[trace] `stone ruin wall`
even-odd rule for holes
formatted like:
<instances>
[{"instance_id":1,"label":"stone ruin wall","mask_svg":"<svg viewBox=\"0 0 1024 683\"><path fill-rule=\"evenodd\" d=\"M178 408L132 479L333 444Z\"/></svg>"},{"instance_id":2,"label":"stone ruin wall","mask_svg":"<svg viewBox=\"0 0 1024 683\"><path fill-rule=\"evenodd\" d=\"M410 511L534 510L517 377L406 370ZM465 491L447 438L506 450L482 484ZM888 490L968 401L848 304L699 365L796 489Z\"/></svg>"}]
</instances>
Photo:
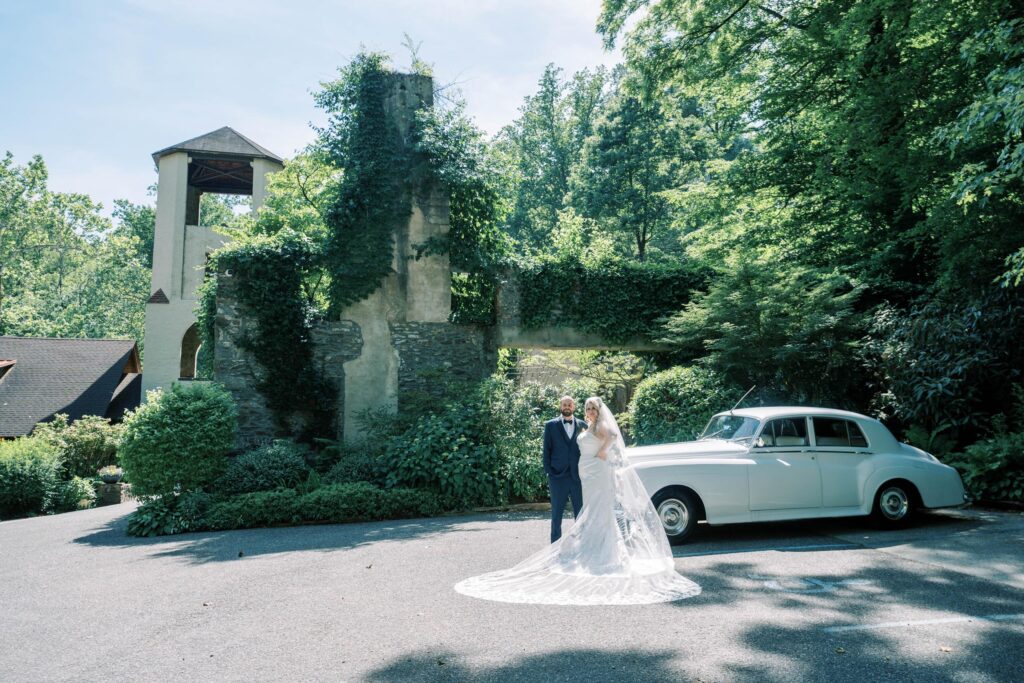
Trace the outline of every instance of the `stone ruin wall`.
<instances>
[{"instance_id":1,"label":"stone ruin wall","mask_svg":"<svg viewBox=\"0 0 1024 683\"><path fill-rule=\"evenodd\" d=\"M407 399L427 395L437 395L441 380L472 381L490 375L496 367L497 357L493 328L446 323L389 321L390 350L398 360L397 410L403 410ZM220 274L215 325L214 372L216 380L226 387L238 402L239 426L237 447L241 449L264 443L285 435L257 387L263 368L254 356L243 347L243 339L255 332L256 320L242 315L237 299L236 284L231 277ZM339 440L355 440L359 434L346 434L346 365L360 358L366 344L359 325L349 320L316 323L312 329L315 368L320 375L333 382L337 391L334 425L316 425L316 431L332 433ZM297 412L288 417L293 431L301 431L311 416ZM376 391L384 391L387 387L377 386Z\"/></svg>"}]
</instances>

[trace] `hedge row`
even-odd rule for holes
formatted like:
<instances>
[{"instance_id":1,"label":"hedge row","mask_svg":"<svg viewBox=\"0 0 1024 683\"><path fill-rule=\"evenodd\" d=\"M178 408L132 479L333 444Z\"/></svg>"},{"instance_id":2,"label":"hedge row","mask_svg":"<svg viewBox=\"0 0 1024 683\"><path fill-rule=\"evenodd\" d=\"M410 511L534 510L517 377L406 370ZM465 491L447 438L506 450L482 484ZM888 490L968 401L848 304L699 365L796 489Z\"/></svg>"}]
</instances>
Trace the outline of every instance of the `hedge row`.
<instances>
[{"instance_id":1,"label":"hedge row","mask_svg":"<svg viewBox=\"0 0 1024 683\"><path fill-rule=\"evenodd\" d=\"M302 494L296 489L280 489L220 497L203 493L192 493L155 499L140 506L129 519L128 533L137 536L150 536L208 530L224 530L321 522L336 523L433 516L441 512L445 507L437 494L429 491L403 488L383 489L366 482L327 485Z\"/></svg>"}]
</instances>

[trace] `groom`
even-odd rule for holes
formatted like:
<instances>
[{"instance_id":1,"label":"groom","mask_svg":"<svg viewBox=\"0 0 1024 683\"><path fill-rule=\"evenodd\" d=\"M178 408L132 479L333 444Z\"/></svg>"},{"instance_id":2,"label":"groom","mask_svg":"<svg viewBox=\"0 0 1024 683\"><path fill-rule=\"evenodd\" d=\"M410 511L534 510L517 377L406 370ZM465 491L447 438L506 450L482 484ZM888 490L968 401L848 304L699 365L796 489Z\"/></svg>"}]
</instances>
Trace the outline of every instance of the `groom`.
<instances>
[{"instance_id":1,"label":"groom","mask_svg":"<svg viewBox=\"0 0 1024 683\"><path fill-rule=\"evenodd\" d=\"M571 498L573 507L574 517L578 517L582 506L582 488L579 471L580 451L576 440L586 426L585 422L574 417L575 401L571 396L563 396L560 400L560 416L545 423L543 439L543 467L548 476L551 502L551 542L553 543L561 537L561 525L567 498Z\"/></svg>"}]
</instances>

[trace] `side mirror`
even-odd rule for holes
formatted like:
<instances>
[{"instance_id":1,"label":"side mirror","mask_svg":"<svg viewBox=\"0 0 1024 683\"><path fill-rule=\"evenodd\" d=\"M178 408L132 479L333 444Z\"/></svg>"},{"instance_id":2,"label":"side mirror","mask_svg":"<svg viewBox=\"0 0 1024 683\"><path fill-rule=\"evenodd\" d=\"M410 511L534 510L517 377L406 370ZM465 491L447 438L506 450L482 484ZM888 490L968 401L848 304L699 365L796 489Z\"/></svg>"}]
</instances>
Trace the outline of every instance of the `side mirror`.
<instances>
[{"instance_id":1,"label":"side mirror","mask_svg":"<svg viewBox=\"0 0 1024 683\"><path fill-rule=\"evenodd\" d=\"M755 442L754 446L760 448L765 446L765 442L764 442L763 438L759 437Z\"/></svg>"}]
</instances>

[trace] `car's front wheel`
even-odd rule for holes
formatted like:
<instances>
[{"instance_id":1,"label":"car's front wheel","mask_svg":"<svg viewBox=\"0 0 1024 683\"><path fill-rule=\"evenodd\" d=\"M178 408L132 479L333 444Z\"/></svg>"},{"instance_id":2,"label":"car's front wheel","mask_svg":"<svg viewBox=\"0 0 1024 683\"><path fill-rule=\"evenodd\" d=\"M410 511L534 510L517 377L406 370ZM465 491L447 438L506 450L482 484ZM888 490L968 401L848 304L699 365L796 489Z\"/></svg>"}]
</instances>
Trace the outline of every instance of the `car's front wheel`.
<instances>
[{"instance_id":1,"label":"car's front wheel","mask_svg":"<svg viewBox=\"0 0 1024 683\"><path fill-rule=\"evenodd\" d=\"M651 499L658 514L666 534L671 544L676 545L682 544L691 536L697 525L699 514L699 505L696 498L691 492L680 489L667 489L659 492Z\"/></svg>"},{"instance_id":2,"label":"car's front wheel","mask_svg":"<svg viewBox=\"0 0 1024 683\"><path fill-rule=\"evenodd\" d=\"M916 491L908 483L900 481L886 482L877 492L871 516L878 526L885 528L901 528L910 523L916 510Z\"/></svg>"}]
</instances>

